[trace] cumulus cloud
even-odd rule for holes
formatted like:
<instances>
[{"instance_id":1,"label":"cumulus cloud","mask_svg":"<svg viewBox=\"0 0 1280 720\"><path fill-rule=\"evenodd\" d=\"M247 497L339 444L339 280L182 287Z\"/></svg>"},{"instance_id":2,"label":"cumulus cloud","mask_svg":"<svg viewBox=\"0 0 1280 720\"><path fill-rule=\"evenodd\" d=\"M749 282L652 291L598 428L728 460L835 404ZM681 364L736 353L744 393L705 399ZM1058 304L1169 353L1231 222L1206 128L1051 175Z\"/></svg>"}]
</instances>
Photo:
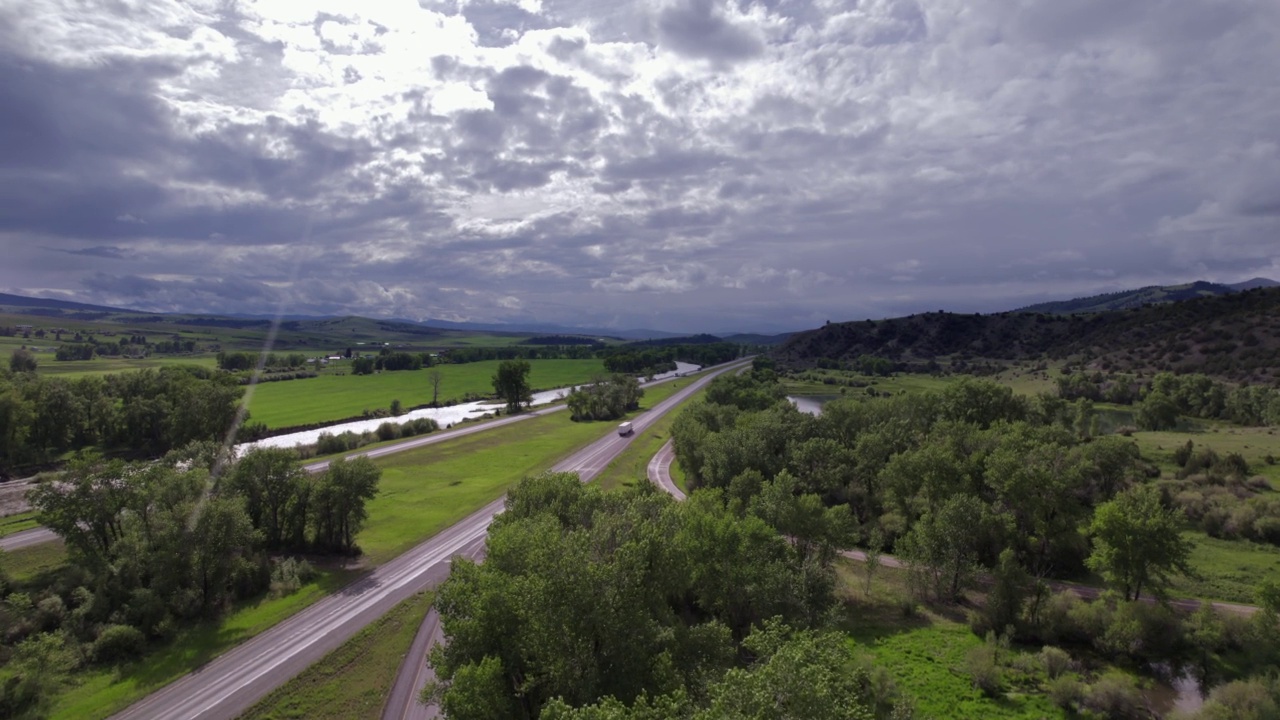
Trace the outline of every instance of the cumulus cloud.
<instances>
[{"instance_id":1,"label":"cumulus cloud","mask_svg":"<svg viewBox=\"0 0 1280 720\"><path fill-rule=\"evenodd\" d=\"M918 0L668 0L662 4L564 0L323 0L301 3L148 0L130 6L33 1L0 7L0 275L0 290L32 289L156 310L312 313L658 327L680 330L794 329L833 320L939 309L998 310L1058 296L1201 278L1228 281L1277 272L1280 223L1280 57L1268 50L1280 28L1280 5L1259 0L1223 3Z\"/></svg>"}]
</instances>

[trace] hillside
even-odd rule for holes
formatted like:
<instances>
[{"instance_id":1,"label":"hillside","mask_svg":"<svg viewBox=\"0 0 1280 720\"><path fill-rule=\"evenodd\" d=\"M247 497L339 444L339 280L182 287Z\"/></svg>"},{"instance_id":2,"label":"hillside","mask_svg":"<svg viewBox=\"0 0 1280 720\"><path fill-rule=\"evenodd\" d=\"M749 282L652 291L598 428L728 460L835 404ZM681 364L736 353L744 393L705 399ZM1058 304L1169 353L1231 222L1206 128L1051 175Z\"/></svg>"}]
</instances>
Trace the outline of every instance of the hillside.
<instances>
[{"instance_id":1,"label":"hillside","mask_svg":"<svg viewBox=\"0 0 1280 720\"><path fill-rule=\"evenodd\" d=\"M795 367L813 367L823 360L850 361L867 354L909 364L987 360L1011 361L1047 359L1067 359L1123 371L1175 370L1181 372L1201 372L1230 379L1258 382L1280 382L1280 288L1267 288L1089 315L1015 312L984 315L928 313L887 320L835 323L796 335L773 353L782 364Z\"/></svg>"},{"instance_id":2,"label":"hillside","mask_svg":"<svg viewBox=\"0 0 1280 720\"><path fill-rule=\"evenodd\" d=\"M1151 304L1177 302L1199 298L1227 295L1249 289L1275 286L1276 282L1261 278L1233 285L1219 284L1201 281L1171 286L1152 286L1067 300L1041 303L1021 308L1015 311L1021 313L1074 314L1125 310Z\"/></svg>"}]
</instances>

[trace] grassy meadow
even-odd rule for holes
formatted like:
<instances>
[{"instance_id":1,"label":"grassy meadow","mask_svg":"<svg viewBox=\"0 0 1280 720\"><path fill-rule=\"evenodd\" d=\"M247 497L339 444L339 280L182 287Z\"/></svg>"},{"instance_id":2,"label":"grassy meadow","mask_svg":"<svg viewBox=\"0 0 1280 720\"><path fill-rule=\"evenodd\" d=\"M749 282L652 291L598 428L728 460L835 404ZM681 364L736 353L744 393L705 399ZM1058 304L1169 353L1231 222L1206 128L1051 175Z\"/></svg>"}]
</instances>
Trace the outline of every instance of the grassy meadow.
<instances>
[{"instance_id":1,"label":"grassy meadow","mask_svg":"<svg viewBox=\"0 0 1280 720\"><path fill-rule=\"evenodd\" d=\"M428 379L428 369L385 372L362 376L328 373L312 378L259 384L249 401L250 418L275 428L338 420L360 415L365 410L388 409L393 399L399 399L405 408L431 403L432 388ZM467 396L493 395L492 379L501 361L437 365L442 374L439 402L457 401ZM530 360L529 384L536 389L552 389L586 382L605 370L600 359L567 360Z\"/></svg>"}]
</instances>

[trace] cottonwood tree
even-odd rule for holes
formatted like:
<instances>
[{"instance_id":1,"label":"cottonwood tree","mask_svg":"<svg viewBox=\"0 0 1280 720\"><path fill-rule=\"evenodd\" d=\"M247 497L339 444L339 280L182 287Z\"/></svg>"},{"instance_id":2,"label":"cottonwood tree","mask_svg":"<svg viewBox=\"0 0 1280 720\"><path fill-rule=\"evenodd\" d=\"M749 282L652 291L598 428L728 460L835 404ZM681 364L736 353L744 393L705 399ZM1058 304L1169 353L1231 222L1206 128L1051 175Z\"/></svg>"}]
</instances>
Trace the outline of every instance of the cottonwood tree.
<instances>
[{"instance_id":1,"label":"cottonwood tree","mask_svg":"<svg viewBox=\"0 0 1280 720\"><path fill-rule=\"evenodd\" d=\"M506 402L506 409L509 414L518 413L523 406L532 405L532 394L528 379L530 364L524 360L506 360L501 362L496 373L492 379L492 384L497 395Z\"/></svg>"},{"instance_id":2,"label":"cottonwood tree","mask_svg":"<svg viewBox=\"0 0 1280 720\"><path fill-rule=\"evenodd\" d=\"M340 459L331 463L325 474L318 479L313 493L312 510L313 524L315 528L315 544L320 547L348 552L355 550L354 539L368 517L366 503L377 495L381 471L369 458L362 456L349 460Z\"/></svg>"},{"instance_id":3,"label":"cottonwood tree","mask_svg":"<svg viewBox=\"0 0 1280 720\"><path fill-rule=\"evenodd\" d=\"M1178 511L1163 506L1157 487L1146 485L1130 489L1096 509L1089 531L1093 541L1093 550L1087 561L1087 565L1121 590L1126 600L1138 600L1145 589L1159 596L1168 584L1171 574L1191 572L1189 561L1191 545L1179 535L1182 523Z\"/></svg>"}]
</instances>

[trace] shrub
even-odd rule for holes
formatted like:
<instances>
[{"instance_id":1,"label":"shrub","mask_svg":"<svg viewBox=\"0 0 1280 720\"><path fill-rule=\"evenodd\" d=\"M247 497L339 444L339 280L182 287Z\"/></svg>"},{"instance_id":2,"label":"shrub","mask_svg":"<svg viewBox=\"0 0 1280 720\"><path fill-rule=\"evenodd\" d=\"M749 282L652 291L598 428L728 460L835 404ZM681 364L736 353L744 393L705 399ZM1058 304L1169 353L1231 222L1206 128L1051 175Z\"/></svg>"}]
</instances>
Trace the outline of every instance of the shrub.
<instances>
[{"instance_id":1,"label":"shrub","mask_svg":"<svg viewBox=\"0 0 1280 720\"><path fill-rule=\"evenodd\" d=\"M391 422L384 422L377 427L376 432L377 438L382 441L394 440L401 437L401 430L399 425Z\"/></svg>"},{"instance_id":2,"label":"shrub","mask_svg":"<svg viewBox=\"0 0 1280 720\"><path fill-rule=\"evenodd\" d=\"M284 597L295 592L315 577L316 573L314 569L308 562L291 557L274 562L271 570L270 595L274 598Z\"/></svg>"},{"instance_id":3,"label":"shrub","mask_svg":"<svg viewBox=\"0 0 1280 720\"><path fill-rule=\"evenodd\" d=\"M1280 681L1273 680L1269 682L1261 678L1252 678L1247 680L1230 682L1213 689L1205 705L1197 716L1198 720L1269 720L1280 716Z\"/></svg>"},{"instance_id":4,"label":"shrub","mask_svg":"<svg viewBox=\"0 0 1280 720\"><path fill-rule=\"evenodd\" d=\"M390 406L390 412L392 416L401 416L404 412L403 405L399 399L392 399Z\"/></svg>"},{"instance_id":5,"label":"shrub","mask_svg":"<svg viewBox=\"0 0 1280 720\"><path fill-rule=\"evenodd\" d=\"M1063 650L1054 646L1046 645L1041 650L1039 654L1040 660L1046 674L1051 679L1056 679L1064 675L1071 668L1072 660L1070 654Z\"/></svg>"},{"instance_id":6,"label":"shrub","mask_svg":"<svg viewBox=\"0 0 1280 720\"><path fill-rule=\"evenodd\" d=\"M1001 688L1001 675L996 656L996 647L991 643L984 643L982 646L971 648L966 655L966 669L971 678L974 687L990 697L999 696Z\"/></svg>"},{"instance_id":7,"label":"shrub","mask_svg":"<svg viewBox=\"0 0 1280 720\"><path fill-rule=\"evenodd\" d=\"M1116 673L1107 673L1090 686L1081 702L1082 707L1112 720L1138 719L1147 718L1145 703L1142 696L1133 680L1127 676Z\"/></svg>"},{"instance_id":8,"label":"shrub","mask_svg":"<svg viewBox=\"0 0 1280 720\"><path fill-rule=\"evenodd\" d=\"M132 659L140 656L145 648L146 640L141 630L132 626L116 624L107 626L93 642L90 654L94 661L100 663L113 663Z\"/></svg>"},{"instance_id":9,"label":"shrub","mask_svg":"<svg viewBox=\"0 0 1280 720\"><path fill-rule=\"evenodd\" d=\"M1072 710L1080 705L1084 697L1084 687L1078 676L1070 673L1053 678L1047 685L1047 692L1050 699L1056 706L1065 710Z\"/></svg>"}]
</instances>

